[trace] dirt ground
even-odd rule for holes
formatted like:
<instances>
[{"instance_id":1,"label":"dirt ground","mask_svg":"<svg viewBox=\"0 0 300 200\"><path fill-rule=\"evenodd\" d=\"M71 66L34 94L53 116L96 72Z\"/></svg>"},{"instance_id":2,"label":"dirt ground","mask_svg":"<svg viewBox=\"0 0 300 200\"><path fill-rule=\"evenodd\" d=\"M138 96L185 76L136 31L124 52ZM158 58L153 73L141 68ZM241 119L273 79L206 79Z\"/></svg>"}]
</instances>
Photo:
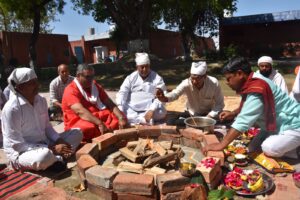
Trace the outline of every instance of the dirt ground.
<instances>
[{"instance_id":1,"label":"dirt ground","mask_svg":"<svg viewBox=\"0 0 300 200\"><path fill-rule=\"evenodd\" d=\"M173 111L182 112L185 110L185 106L186 102L187 99L185 95L183 95L177 100L173 102L167 103L166 107L168 111ZM239 106L240 101L240 97L238 96L226 96L225 95L224 100L225 105L224 110L228 110L231 111L235 109Z\"/></svg>"}]
</instances>

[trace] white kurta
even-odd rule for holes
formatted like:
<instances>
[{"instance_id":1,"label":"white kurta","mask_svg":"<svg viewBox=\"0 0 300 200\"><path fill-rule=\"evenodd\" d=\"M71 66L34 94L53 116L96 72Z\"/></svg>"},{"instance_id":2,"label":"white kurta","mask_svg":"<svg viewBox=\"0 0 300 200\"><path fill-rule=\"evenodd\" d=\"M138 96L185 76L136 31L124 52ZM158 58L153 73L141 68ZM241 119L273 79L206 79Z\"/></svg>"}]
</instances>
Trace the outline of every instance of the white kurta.
<instances>
[{"instance_id":1,"label":"white kurta","mask_svg":"<svg viewBox=\"0 0 300 200\"><path fill-rule=\"evenodd\" d=\"M283 77L277 70L273 69L272 70L272 71L268 78L274 82L276 86L277 85L280 89L281 88L282 91L287 93L288 95L288 89L285 81ZM258 70L255 72L260 73L260 71Z\"/></svg>"},{"instance_id":2,"label":"white kurta","mask_svg":"<svg viewBox=\"0 0 300 200\"><path fill-rule=\"evenodd\" d=\"M36 95L33 106L25 98L20 95L16 95L12 93L9 100L5 105L2 112L2 125L4 150L11 163L17 165L21 168L23 166L28 169L41 170L45 169L55 162L62 159L52 153L52 151L47 148L49 144L53 144L60 136L53 128L49 121L47 105L45 98L41 97L40 95ZM65 141L74 146L74 151L80 143L82 136L81 132L78 130L73 130L71 134L64 133ZM25 164L21 161L27 162Z\"/></svg>"},{"instance_id":3,"label":"white kurta","mask_svg":"<svg viewBox=\"0 0 300 200\"><path fill-rule=\"evenodd\" d=\"M300 70L299 70L295 79L293 87L291 92L289 96L293 99L297 101L299 104L300 102Z\"/></svg>"},{"instance_id":4,"label":"white kurta","mask_svg":"<svg viewBox=\"0 0 300 200\"><path fill-rule=\"evenodd\" d=\"M163 119L166 115L166 111L163 104L159 100L155 98L155 94L156 88L159 88L166 92L166 87L164 82L161 76L160 76L155 72L151 70L147 78L143 80L137 71L134 72L127 76L120 88L120 89L116 96L116 102L119 107L126 115L129 123L134 124L145 123L144 117L146 112L150 110L154 111L154 115L153 120L159 120Z\"/></svg>"},{"instance_id":5,"label":"white kurta","mask_svg":"<svg viewBox=\"0 0 300 200\"><path fill-rule=\"evenodd\" d=\"M186 109L189 113L193 115L200 115L207 114L215 118L221 110L222 111L224 107L224 97L222 93L221 88L217 79L208 75L204 81L203 87L200 90L193 86L191 82L190 78L184 80L172 91L166 95L166 96L170 102L175 100L179 98L184 93L187 97Z\"/></svg>"}]
</instances>

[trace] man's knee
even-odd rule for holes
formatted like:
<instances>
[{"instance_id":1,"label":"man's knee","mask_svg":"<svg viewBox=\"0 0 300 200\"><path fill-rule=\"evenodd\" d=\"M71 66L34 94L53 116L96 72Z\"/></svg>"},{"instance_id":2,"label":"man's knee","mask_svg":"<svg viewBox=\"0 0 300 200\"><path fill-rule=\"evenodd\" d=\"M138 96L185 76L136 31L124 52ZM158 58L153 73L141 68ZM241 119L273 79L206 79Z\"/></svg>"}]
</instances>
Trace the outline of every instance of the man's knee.
<instances>
[{"instance_id":1,"label":"man's knee","mask_svg":"<svg viewBox=\"0 0 300 200\"><path fill-rule=\"evenodd\" d=\"M269 142L263 142L261 146L262 147L262 151L268 156L275 157L281 157L283 156L285 152L280 149L275 145Z\"/></svg>"},{"instance_id":2,"label":"man's knee","mask_svg":"<svg viewBox=\"0 0 300 200\"><path fill-rule=\"evenodd\" d=\"M50 166L56 161L56 157L55 156L50 149L49 149L45 147L43 148L41 148L34 150L31 152L22 156L20 156L19 160L19 164L24 167L26 168L30 168L37 171L46 169Z\"/></svg>"}]
</instances>

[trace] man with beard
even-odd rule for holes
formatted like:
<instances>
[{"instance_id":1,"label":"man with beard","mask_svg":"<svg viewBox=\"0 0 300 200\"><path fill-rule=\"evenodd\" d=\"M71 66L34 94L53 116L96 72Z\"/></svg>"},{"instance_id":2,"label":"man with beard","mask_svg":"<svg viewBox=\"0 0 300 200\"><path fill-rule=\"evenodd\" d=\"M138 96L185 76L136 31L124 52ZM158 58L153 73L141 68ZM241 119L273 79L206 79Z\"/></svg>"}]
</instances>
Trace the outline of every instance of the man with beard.
<instances>
[{"instance_id":1,"label":"man with beard","mask_svg":"<svg viewBox=\"0 0 300 200\"><path fill-rule=\"evenodd\" d=\"M203 148L204 154L208 151L217 151L222 150L228 146L231 142L255 124L259 126L261 130L259 134L255 136L249 145L249 151L252 152L262 150L267 156L276 157L280 157L285 156L296 159L298 157L296 149L300 144L300 104L293 100L269 79L257 73L252 72L250 64L245 58L237 57L228 62L222 70L227 81L228 86L240 94L242 98L241 103L239 108L233 112L227 111L223 111L220 115L220 120L226 120L235 119L229 130L221 142L208 145Z\"/></svg>"},{"instance_id":2,"label":"man with beard","mask_svg":"<svg viewBox=\"0 0 300 200\"><path fill-rule=\"evenodd\" d=\"M258 64L259 70L257 71L265 77L268 78L274 82L275 84L276 85L281 88L281 90L287 93L288 93L288 91L286 83L283 77L277 70L273 69L272 64L273 66L273 61L271 57L267 56L263 56L258 59Z\"/></svg>"}]
</instances>

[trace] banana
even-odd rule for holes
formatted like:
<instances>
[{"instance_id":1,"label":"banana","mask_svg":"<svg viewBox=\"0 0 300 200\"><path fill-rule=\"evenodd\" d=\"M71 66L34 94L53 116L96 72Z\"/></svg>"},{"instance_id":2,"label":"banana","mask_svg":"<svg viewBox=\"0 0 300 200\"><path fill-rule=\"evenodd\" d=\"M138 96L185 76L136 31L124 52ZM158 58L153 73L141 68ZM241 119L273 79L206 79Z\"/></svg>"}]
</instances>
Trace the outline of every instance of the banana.
<instances>
[{"instance_id":1,"label":"banana","mask_svg":"<svg viewBox=\"0 0 300 200\"><path fill-rule=\"evenodd\" d=\"M257 181L258 182L255 182L252 186L250 183L247 185L248 187L251 191L252 192L256 192L262 190L264 188L264 184L263 179L261 176Z\"/></svg>"}]
</instances>

